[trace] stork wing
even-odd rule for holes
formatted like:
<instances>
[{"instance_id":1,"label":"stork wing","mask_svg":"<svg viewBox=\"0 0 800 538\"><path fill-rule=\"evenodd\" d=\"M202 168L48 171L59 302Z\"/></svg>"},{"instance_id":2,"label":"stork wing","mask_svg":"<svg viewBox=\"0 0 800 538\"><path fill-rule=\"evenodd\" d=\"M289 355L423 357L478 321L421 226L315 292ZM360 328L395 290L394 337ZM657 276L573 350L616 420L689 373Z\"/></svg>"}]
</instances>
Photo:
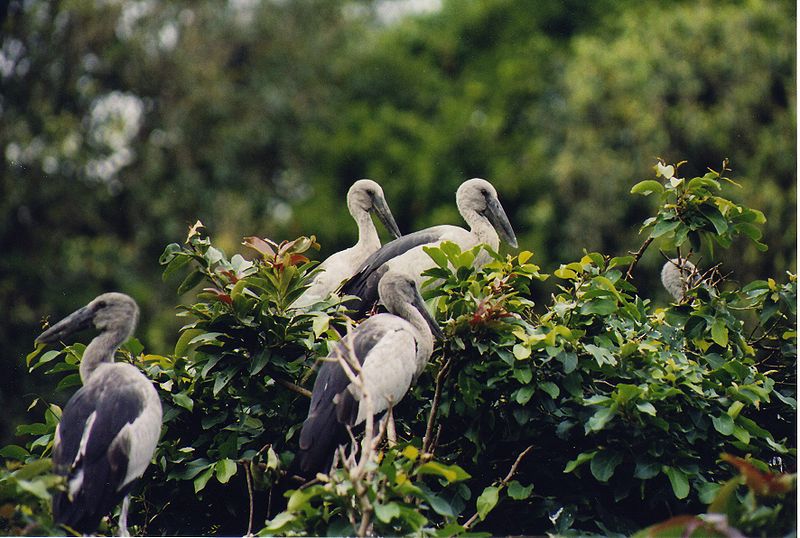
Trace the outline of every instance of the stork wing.
<instances>
[{"instance_id":1,"label":"stork wing","mask_svg":"<svg viewBox=\"0 0 800 538\"><path fill-rule=\"evenodd\" d=\"M66 405L58 428L59 438L54 450L54 465L57 473L66 476L68 481L67 492L55 494L53 501L54 520L80 532L90 533L95 531L101 518L126 495L129 488L120 489L127 471L129 446L125 443L113 443L121 430L136 419L142 413L144 405L140 390L129 384L116 384L105 376L76 392Z\"/></svg>"},{"instance_id":2,"label":"stork wing","mask_svg":"<svg viewBox=\"0 0 800 538\"><path fill-rule=\"evenodd\" d=\"M334 400L339 394L346 393L350 380L335 358L351 352L362 365L369 352L391 328L390 324L381 323L385 317L394 317L378 315L371 318L360 325L349 335L342 339L328 358L333 360L324 362L320 368L312 392L312 397L308 416L304 422L300 434L298 455L293 466L297 469L297 473L305 477L312 477L318 472L323 472L327 470L336 447L348 440L345 424L355 419L355 409L352 413L352 417L343 417L345 421L340 421L337 416L337 406Z\"/></svg>"},{"instance_id":3,"label":"stork wing","mask_svg":"<svg viewBox=\"0 0 800 538\"><path fill-rule=\"evenodd\" d=\"M368 257L357 273L345 283L341 289L342 294L360 297L360 304L348 304L347 306L355 311L353 318L360 319L378 300L378 282L385 271L384 264L418 246L439 242L449 226L436 226L408 234L387 243Z\"/></svg>"}]
</instances>

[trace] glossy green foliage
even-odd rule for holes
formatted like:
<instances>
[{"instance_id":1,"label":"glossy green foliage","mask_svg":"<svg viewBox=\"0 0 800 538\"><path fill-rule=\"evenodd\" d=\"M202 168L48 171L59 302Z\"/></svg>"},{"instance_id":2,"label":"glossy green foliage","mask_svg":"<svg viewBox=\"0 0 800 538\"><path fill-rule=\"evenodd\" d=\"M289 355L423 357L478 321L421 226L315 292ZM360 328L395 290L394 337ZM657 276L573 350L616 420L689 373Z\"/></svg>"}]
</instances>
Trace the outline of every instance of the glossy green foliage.
<instances>
[{"instance_id":1,"label":"glossy green foliage","mask_svg":"<svg viewBox=\"0 0 800 538\"><path fill-rule=\"evenodd\" d=\"M696 532L738 529L750 535L786 534L793 529L796 507L789 501L795 478L796 454L797 282L794 274L741 284L708 271L689 286L682 302L662 306L634 286L633 271L647 246L663 241L676 247L681 238L723 245L735 232L759 240L743 223L759 226L758 212L728 200L717 177L675 179L675 168L659 163L656 178L634 185L633 192L657 194L659 206L643 227L644 243L636 256L612 256L591 251L545 275L529 250L503 255L481 246L463 252L452 242L425 249L436 265L427 271L423 292L447 336L435 349L427 370L393 411L400 443L392 449L382 443L359 475L342 459L330 474L286 494L286 510L268 514L269 494L279 495L286 489L277 485L297 449L297 430L307 411L314 363L347 327L340 298L332 297L302 311L291 306L317 272L306 256L316 241L305 237L280 243L254 237L244 238L243 253L228 257L197 222L183 244L168 244L160 260L164 274L189 301L178 309L183 323L172 354L148 355L134 338L118 353L118 359L137 363L157 385L165 411L161 442L137 494L131 519L138 533L301 534L455 535L476 532L494 534L629 534L667 519L671 513L699 514L710 504L713 515L664 522L667 533L693 525ZM49 455L61 408L42 401L44 420L18 427L28 445L6 447L0 456L31 464ZM82 343L56 350L36 349L28 358L29 368L60 377L60 388L74 391ZM532 299L545 281L555 281L558 290L542 305ZM28 511L46 523L46 508L25 502ZM679 222L666 233L653 235L659 222ZM730 462L746 478L731 478Z\"/></svg>"},{"instance_id":2,"label":"glossy green foliage","mask_svg":"<svg viewBox=\"0 0 800 538\"><path fill-rule=\"evenodd\" d=\"M366 479L357 484L352 473L340 467L321 477L321 482L293 491L288 497L287 509L268 522L258 535L355 535L364 508L354 509L354 499L365 497L373 514L370 526L370 534L381 536L400 535L417 535L450 536L463 534L466 530L455 521L469 496L469 488L459 487L459 483L471 477L458 466L442 464L420 456L419 449L410 444L393 447L381 453L380 460L369 465Z\"/></svg>"}]
</instances>

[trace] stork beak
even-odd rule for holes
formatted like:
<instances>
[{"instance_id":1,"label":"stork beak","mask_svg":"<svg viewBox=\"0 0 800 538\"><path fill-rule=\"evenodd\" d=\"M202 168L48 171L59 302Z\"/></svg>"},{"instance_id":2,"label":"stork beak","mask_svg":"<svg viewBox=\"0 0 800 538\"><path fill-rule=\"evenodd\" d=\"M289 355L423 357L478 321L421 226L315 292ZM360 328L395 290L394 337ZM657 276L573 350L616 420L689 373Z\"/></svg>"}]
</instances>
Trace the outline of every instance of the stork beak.
<instances>
[{"instance_id":1,"label":"stork beak","mask_svg":"<svg viewBox=\"0 0 800 538\"><path fill-rule=\"evenodd\" d=\"M428 310L423 299L415 286L415 297L412 304L421 314L430 328L434 338L440 340L444 339L444 335L438 324Z\"/></svg>"},{"instance_id":2,"label":"stork beak","mask_svg":"<svg viewBox=\"0 0 800 538\"><path fill-rule=\"evenodd\" d=\"M93 326L94 310L88 306L79 309L52 326L40 335L36 340L37 343L52 344L73 333Z\"/></svg>"},{"instance_id":3,"label":"stork beak","mask_svg":"<svg viewBox=\"0 0 800 538\"><path fill-rule=\"evenodd\" d=\"M372 203L373 205L372 209L377 215L379 219L394 238L398 238L402 235L383 196L373 196Z\"/></svg>"},{"instance_id":4,"label":"stork beak","mask_svg":"<svg viewBox=\"0 0 800 538\"><path fill-rule=\"evenodd\" d=\"M498 199L495 196L487 197L487 206L484 214L498 233L501 238L511 246L515 248L518 246L517 239L506 214Z\"/></svg>"}]
</instances>

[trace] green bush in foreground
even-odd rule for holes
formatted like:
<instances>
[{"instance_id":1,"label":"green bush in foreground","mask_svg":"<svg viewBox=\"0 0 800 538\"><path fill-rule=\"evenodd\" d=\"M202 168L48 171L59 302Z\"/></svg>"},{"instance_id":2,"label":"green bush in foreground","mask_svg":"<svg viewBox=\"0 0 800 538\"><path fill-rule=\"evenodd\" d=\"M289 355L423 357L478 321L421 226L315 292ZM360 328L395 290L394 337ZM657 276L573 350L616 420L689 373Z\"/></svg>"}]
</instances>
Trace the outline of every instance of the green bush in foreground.
<instances>
[{"instance_id":1,"label":"green bush in foreground","mask_svg":"<svg viewBox=\"0 0 800 538\"><path fill-rule=\"evenodd\" d=\"M795 470L796 275L741 284L721 277L721 268L711 268L680 303L660 308L634 286L631 274L642 253L654 242L669 250L688 246L713 254L712 245L729 247L740 235L759 244L763 215L720 196L726 178L715 170L697 178L678 178L676 165L657 164L657 177L634 185L632 193L658 197L656 213L644 223L645 241L634 255L587 254L544 275L528 250L505 256L487 250L492 261L478 271L471 264L483 246L464 252L449 242L427 250L434 262L426 295L448 337L435 350L426 374L394 410L400 444L363 447L357 459L341 458L332 474L286 494L286 511L267 515L266 507L293 455L298 429L306 413L315 360L349 325L336 297L301 312L291 306L316 272L306 255L313 237L277 244L258 238L244 239L250 255L227 257L197 225L183 245L168 245L161 260L166 278L184 272L180 294L204 286L180 312L186 323L170 356L146 355L136 339L128 343L117 359L137 362L159 387L165 411L163 438L134 503L132 520L141 534L416 534L445 536L468 533L513 534L634 534L663 537L672 533L770 536L791 534L795 529ZM50 404L44 422L19 426L18 433L35 437L24 447L6 447L0 454L8 460L0 478L0 488L22 488L15 460L45 467L60 409ZM37 475L41 485L15 505L0 503L0 515L12 530L35 529L24 518L48 527L47 490L59 485L47 475ZM73 387L82 343L59 350L34 350L28 364L62 377L60 388ZM558 291L547 305L534 305L531 290L545 278L558 278Z\"/></svg>"}]
</instances>

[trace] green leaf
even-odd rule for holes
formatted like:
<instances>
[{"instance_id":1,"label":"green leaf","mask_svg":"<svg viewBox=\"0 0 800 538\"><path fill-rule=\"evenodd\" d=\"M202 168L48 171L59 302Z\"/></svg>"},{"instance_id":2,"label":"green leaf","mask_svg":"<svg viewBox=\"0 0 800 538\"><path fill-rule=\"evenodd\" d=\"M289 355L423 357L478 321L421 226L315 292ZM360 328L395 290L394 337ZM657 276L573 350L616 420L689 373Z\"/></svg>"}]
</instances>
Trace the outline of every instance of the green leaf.
<instances>
[{"instance_id":1,"label":"green leaf","mask_svg":"<svg viewBox=\"0 0 800 538\"><path fill-rule=\"evenodd\" d=\"M530 399L534 393L535 390L533 386L527 385L529 386L524 386L517 390L516 393L515 399L518 404L523 405L527 404Z\"/></svg>"},{"instance_id":2,"label":"green leaf","mask_svg":"<svg viewBox=\"0 0 800 538\"><path fill-rule=\"evenodd\" d=\"M593 414L586 423L584 427L587 434L590 431L599 431L603 429L608 422L612 419L616 412L617 407L615 403L611 405L613 406L601 408Z\"/></svg>"},{"instance_id":3,"label":"green leaf","mask_svg":"<svg viewBox=\"0 0 800 538\"><path fill-rule=\"evenodd\" d=\"M534 487L533 484L527 485L529 486L524 486L516 480L514 480L509 483L507 493L509 497L515 500L521 500L525 499L529 497Z\"/></svg>"},{"instance_id":4,"label":"green leaf","mask_svg":"<svg viewBox=\"0 0 800 538\"><path fill-rule=\"evenodd\" d=\"M0 449L0 457L18 460L22 461L30 454L25 448L15 445L8 445Z\"/></svg>"},{"instance_id":5,"label":"green leaf","mask_svg":"<svg viewBox=\"0 0 800 538\"><path fill-rule=\"evenodd\" d=\"M435 262L437 266L441 267L443 269L448 269L449 266L447 256L443 253L441 249L434 247L423 247L423 251L427 253L430 258Z\"/></svg>"},{"instance_id":6,"label":"green leaf","mask_svg":"<svg viewBox=\"0 0 800 538\"><path fill-rule=\"evenodd\" d=\"M651 402L638 402L636 405L637 409L641 412L652 416L656 416L656 409Z\"/></svg>"},{"instance_id":7,"label":"green leaf","mask_svg":"<svg viewBox=\"0 0 800 538\"><path fill-rule=\"evenodd\" d=\"M598 452L599 451L593 451L591 452L585 452L578 455L575 459L568 462L565 467L563 471L565 473L569 473L581 465L593 459Z\"/></svg>"},{"instance_id":8,"label":"green leaf","mask_svg":"<svg viewBox=\"0 0 800 538\"><path fill-rule=\"evenodd\" d=\"M734 429L734 422L732 418L727 414L723 414L718 417L712 417L711 419L714 427L717 431L723 435L728 436L732 434Z\"/></svg>"},{"instance_id":9,"label":"green leaf","mask_svg":"<svg viewBox=\"0 0 800 538\"><path fill-rule=\"evenodd\" d=\"M485 488L476 501L477 511L480 519L484 520L489 513L497 504L499 496L499 488L494 486L490 486Z\"/></svg>"},{"instance_id":10,"label":"green leaf","mask_svg":"<svg viewBox=\"0 0 800 538\"><path fill-rule=\"evenodd\" d=\"M181 295L189 291L198 285L204 278L204 274L197 270L192 272L182 281L177 290L177 294Z\"/></svg>"},{"instance_id":11,"label":"green leaf","mask_svg":"<svg viewBox=\"0 0 800 538\"><path fill-rule=\"evenodd\" d=\"M210 466L198 476L193 480L193 484L195 493L197 493L205 488L206 484L213 475L214 471L214 465Z\"/></svg>"},{"instance_id":12,"label":"green leaf","mask_svg":"<svg viewBox=\"0 0 800 538\"><path fill-rule=\"evenodd\" d=\"M556 399L560 395L560 390L558 386L554 383L549 381L547 382L539 383L538 388L548 394L552 399Z\"/></svg>"},{"instance_id":13,"label":"green leaf","mask_svg":"<svg viewBox=\"0 0 800 538\"><path fill-rule=\"evenodd\" d=\"M223 484L227 483L233 475L235 475L237 471L237 464L232 460L227 458L216 462L215 469L216 477L219 482Z\"/></svg>"},{"instance_id":14,"label":"green leaf","mask_svg":"<svg viewBox=\"0 0 800 538\"><path fill-rule=\"evenodd\" d=\"M671 231L672 231L680 225L680 221L676 220L669 221L659 221L653 228L650 234L650 238L657 238L662 236Z\"/></svg>"},{"instance_id":15,"label":"green leaf","mask_svg":"<svg viewBox=\"0 0 800 538\"><path fill-rule=\"evenodd\" d=\"M528 358L531 354L531 348L520 343L514 345L513 350L514 357L518 360L523 360Z\"/></svg>"},{"instance_id":16,"label":"green leaf","mask_svg":"<svg viewBox=\"0 0 800 538\"><path fill-rule=\"evenodd\" d=\"M374 511L377 518L384 523L389 523L392 519L400 517L401 512L398 504L394 502L391 502L387 504L374 503Z\"/></svg>"},{"instance_id":17,"label":"green leaf","mask_svg":"<svg viewBox=\"0 0 800 538\"><path fill-rule=\"evenodd\" d=\"M639 194L645 196L647 196L653 193L659 194L663 193L665 189L663 185L659 181L653 180L645 180L641 181L633 186L630 191L631 194Z\"/></svg>"},{"instance_id":18,"label":"green leaf","mask_svg":"<svg viewBox=\"0 0 800 538\"><path fill-rule=\"evenodd\" d=\"M687 476L682 470L669 466L665 466L661 469L667 476L669 480L676 498L683 499L687 497L689 493L689 485Z\"/></svg>"},{"instance_id":19,"label":"green leaf","mask_svg":"<svg viewBox=\"0 0 800 538\"><path fill-rule=\"evenodd\" d=\"M616 312L618 308L616 300L612 298L598 298L583 304L580 309L581 313L586 315L593 314L604 316Z\"/></svg>"},{"instance_id":20,"label":"green leaf","mask_svg":"<svg viewBox=\"0 0 800 538\"><path fill-rule=\"evenodd\" d=\"M417 475L422 475L429 474L444 477L449 483L465 480L471 477L467 472L457 465L445 465L435 461L431 461L420 466L417 470Z\"/></svg>"},{"instance_id":21,"label":"green leaf","mask_svg":"<svg viewBox=\"0 0 800 538\"><path fill-rule=\"evenodd\" d=\"M622 455L616 451L604 450L596 454L594 458L592 458L590 465L590 469L594 477L601 482L607 482L614 473L614 471L618 465L622 462Z\"/></svg>"},{"instance_id":22,"label":"green leaf","mask_svg":"<svg viewBox=\"0 0 800 538\"><path fill-rule=\"evenodd\" d=\"M728 224L725 218L716 207L711 206L706 203L699 208L701 212L712 224L718 234L724 234L728 229Z\"/></svg>"},{"instance_id":23,"label":"green leaf","mask_svg":"<svg viewBox=\"0 0 800 538\"><path fill-rule=\"evenodd\" d=\"M661 469L661 465L654 461L637 461L634 473L634 477L644 480L649 479L655 477L659 473Z\"/></svg>"},{"instance_id":24,"label":"green leaf","mask_svg":"<svg viewBox=\"0 0 800 538\"><path fill-rule=\"evenodd\" d=\"M714 320L714 321L711 327L712 340L716 343L722 347L727 347L728 343L728 329L726 325L724 320L718 318Z\"/></svg>"},{"instance_id":25,"label":"green leaf","mask_svg":"<svg viewBox=\"0 0 800 538\"><path fill-rule=\"evenodd\" d=\"M178 405L192 412L194 403L192 399L185 392L181 392L172 396L173 401Z\"/></svg>"},{"instance_id":26,"label":"green leaf","mask_svg":"<svg viewBox=\"0 0 800 538\"><path fill-rule=\"evenodd\" d=\"M174 350L174 356L179 357L184 356L189 346L191 341L196 337L205 332L204 330L200 329L187 329L181 333L180 337L176 343Z\"/></svg>"}]
</instances>

